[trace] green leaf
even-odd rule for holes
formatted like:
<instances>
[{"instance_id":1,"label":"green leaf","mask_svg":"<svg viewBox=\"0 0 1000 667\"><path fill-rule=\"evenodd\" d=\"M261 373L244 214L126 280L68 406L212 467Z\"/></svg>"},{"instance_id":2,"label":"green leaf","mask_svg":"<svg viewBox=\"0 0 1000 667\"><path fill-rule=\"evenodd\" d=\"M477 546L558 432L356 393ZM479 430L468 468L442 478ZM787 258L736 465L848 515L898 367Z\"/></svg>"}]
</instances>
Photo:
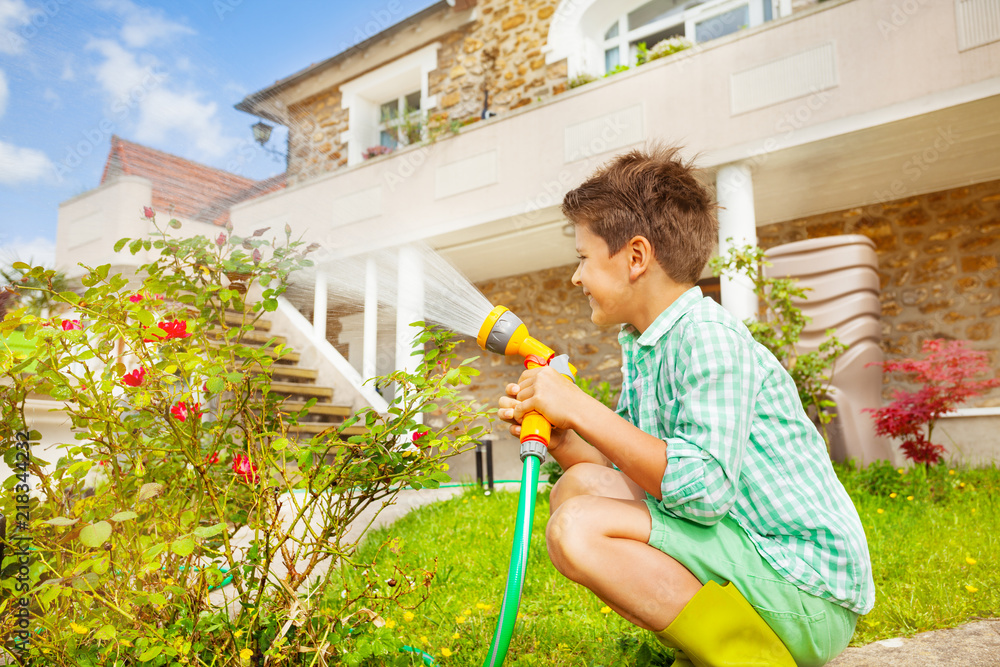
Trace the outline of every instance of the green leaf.
<instances>
[{"instance_id":1,"label":"green leaf","mask_svg":"<svg viewBox=\"0 0 1000 667\"><path fill-rule=\"evenodd\" d=\"M171 546L171 551L180 556L185 557L189 555L193 552L195 545L195 541L192 535L172 541Z\"/></svg>"},{"instance_id":2,"label":"green leaf","mask_svg":"<svg viewBox=\"0 0 1000 667\"><path fill-rule=\"evenodd\" d=\"M265 299L263 302L263 307L265 311L272 312L276 310L278 306L278 300L273 298L271 299Z\"/></svg>"},{"instance_id":3,"label":"green leaf","mask_svg":"<svg viewBox=\"0 0 1000 667\"><path fill-rule=\"evenodd\" d=\"M129 242L129 238L126 237L121 239L116 242L114 246L114 250L116 253L121 251L124 246Z\"/></svg>"},{"instance_id":4,"label":"green leaf","mask_svg":"<svg viewBox=\"0 0 1000 667\"><path fill-rule=\"evenodd\" d=\"M110 517L110 521L121 522L133 519L139 515L133 511L121 511Z\"/></svg>"},{"instance_id":5,"label":"green leaf","mask_svg":"<svg viewBox=\"0 0 1000 667\"><path fill-rule=\"evenodd\" d=\"M44 523L55 526L70 526L75 524L80 520L77 518L72 519L64 517L55 517L44 522Z\"/></svg>"},{"instance_id":6,"label":"green leaf","mask_svg":"<svg viewBox=\"0 0 1000 667\"><path fill-rule=\"evenodd\" d=\"M167 545L164 543L160 543L150 547L143 552L143 560L148 561L152 561L161 553L165 550Z\"/></svg>"},{"instance_id":7,"label":"green leaf","mask_svg":"<svg viewBox=\"0 0 1000 667\"><path fill-rule=\"evenodd\" d=\"M98 640L107 640L115 638L116 634L116 630L114 626L107 624L101 628L94 634L94 638Z\"/></svg>"},{"instance_id":8,"label":"green leaf","mask_svg":"<svg viewBox=\"0 0 1000 667\"><path fill-rule=\"evenodd\" d=\"M227 524L223 522L210 526L203 526L196 528L193 532L194 536L201 538L208 538L220 533L227 528Z\"/></svg>"},{"instance_id":9,"label":"green leaf","mask_svg":"<svg viewBox=\"0 0 1000 667\"><path fill-rule=\"evenodd\" d=\"M209 392L214 393L218 393L222 391L225 387L225 382L223 378L218 376L216 376L209 379L206 384Z\"/></svg>"},{"instance_id":10,"label":"green leaf","mask_svg":"<svg viewBox=\"0 0 1000 667\"><path fill-rule=\"evenodd\" d=\"M31 269L30 265L19 261L12 264L12 268L19 270L29 270Z\"/></svg>"},{"instance_id":11,"label":"green leaf","mask_svg":"<svg viewBox=\"0 0 1000 667\"><path fill-rule=\"evenodd\" d=\"M147 661L151 660L161 654L163 648L162 645L157 645L149 648L140 655L139 658L140 661Z\"/></svg>"},{"instance_id":12,"label":"green leaf","mask_svg":"<svg viewBox=\"0 0 1000 667\"><path fill-rule=\"evenodd\" d=\"M150 328L155 322L155 318L153 314L145 309L140 309L135 315L136 319L142 324Z\"/></svg>"},{"instance_id":13,"label":"green leaf","mask_svg":"<svg viewBox=\"0 0 1000 667\"><path fill-rule=\"evenodd\" d=\"M176 219L171 219L168 224L171 228L176 229L180 229L182 225L180 221Z\"/></svg>"},{"instance_id":14,"label":"green leaf","mask_svg":"<svg viewBox=\"0 0 1000 667\"><path fill-rule=\"evenodd\" d=\"M138 493L137 501L141 501L149 499L161 493L163 489L163 485L155 482L151 482L143 484Z\"/></svg>"},{"instance_id":15,"label":"green leaf","mask_svg":"<svg viewBox=\"0 0 1000 667\"><path fill-rule=\"evenodd\" d=\"M87 546L93 548L99 547L105 543L111 535L112 529L111 525L106 521L101 521L86 526L80 531L79 538L82 543Z\"/></svg>"},{"instance_id":16,"label":"green leaf","mask_svg":"<svg viewBox=\"0 0 1000 667\"><path fill-rule=\"evenodd\" d=\"M232 372L228 374L227 373L226 378L232 383L237 384L242 382L244 378L244 374L237 372Z\"/></svg>"},{"instance_id":17,"label":"green leaf","mask_svg":"<svg viewBox=\"0 0 1000 667\"><path fill-rule=\"evenodd\" d=\"M58 297L68 303L74 304L78 304L81 300L80 296L74 292L70 291L59 292Z\"/></svg>"},{"instance_id":18,"label":"green leaf","mask_svg":"<svg viewBox=\"0 0 1000 667\"><path fill-rule=\"evenodd\" d=\"M138 253L142 246L142 239L134 239L129 245L129 250L132 255L134 255Z\"/></svg>"},{"instance_id":19,"label":"green leaf","mask_svg":"<svg viewBox=\"0 0 1000 667\"><path fill-rule=\"evenodd\" d=\"M281 451L287 448L288 444L288 438L278 438L272 442L272 448L276 451Z\"/></svg>"}]
</instances>

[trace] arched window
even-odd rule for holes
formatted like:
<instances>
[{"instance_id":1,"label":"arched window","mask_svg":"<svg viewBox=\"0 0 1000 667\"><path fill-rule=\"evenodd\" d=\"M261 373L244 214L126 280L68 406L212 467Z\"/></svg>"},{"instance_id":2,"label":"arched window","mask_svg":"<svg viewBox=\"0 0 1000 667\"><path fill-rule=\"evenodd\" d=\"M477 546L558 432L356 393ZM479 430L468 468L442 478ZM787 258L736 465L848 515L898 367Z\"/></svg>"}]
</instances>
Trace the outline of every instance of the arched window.
<instances>
[{"instance_id":1,"label":"arched window","mask_svg":"<svg viewBox=\"0 0 1000 667\"><path fill-rule=\"evenodd\" d=\"M556 10L549 36L549 63L568 57L571 77L583 73L604 74L620 66L635 65L639 44L643 43L649 48L663 40L680 36L693 43L709 41L774 19L783 0L625 0L565 0Z\"/></svg>"}]
</instances>

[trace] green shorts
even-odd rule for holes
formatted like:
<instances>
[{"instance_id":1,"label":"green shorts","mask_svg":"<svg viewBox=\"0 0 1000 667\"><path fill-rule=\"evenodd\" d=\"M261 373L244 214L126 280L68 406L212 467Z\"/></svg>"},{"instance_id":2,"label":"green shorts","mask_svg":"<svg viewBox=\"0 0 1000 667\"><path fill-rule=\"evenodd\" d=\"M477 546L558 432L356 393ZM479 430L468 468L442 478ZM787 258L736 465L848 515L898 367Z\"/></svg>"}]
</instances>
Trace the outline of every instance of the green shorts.
<instances>
[{"instance_id":1,"label":"green shorts","mask_svg":"<svg viewBox=\"0 0 1000 667\"><path fill-rule=\"evenodd\" d=\"M703 584L712 579L721 585L732 582L783 642L800 667L823 665L841 653L847 646L854 632L858 614L839 605L807 593L787 581L760 555L752 541L735 520L728 516L710 527L665 514L654 499L647 497L646 502L652 517L652 527L648 544L672 557L690 570Z\"/></svg>"}]
</instances>

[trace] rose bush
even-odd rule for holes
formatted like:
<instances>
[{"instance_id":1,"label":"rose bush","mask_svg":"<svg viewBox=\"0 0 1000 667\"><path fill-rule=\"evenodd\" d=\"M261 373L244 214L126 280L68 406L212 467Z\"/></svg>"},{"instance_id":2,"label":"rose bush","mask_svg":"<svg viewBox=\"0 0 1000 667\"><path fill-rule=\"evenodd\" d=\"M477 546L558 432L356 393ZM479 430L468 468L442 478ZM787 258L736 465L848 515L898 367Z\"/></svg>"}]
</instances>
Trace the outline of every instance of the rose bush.
<instances>
[{"instance_id":1,"label":"rose bush","mask_svg":"<svg viewBox=\"0 0 1000 667\"><path fill-rule=\"evenodd\" d=\"M282 398L270 392L272 364L289 351L281 345L252 346L245 340L256 319L275 309L292 272L312 265L307 255L317 247L293 240L286 225L283 241L265 239L266 228L239 238L230 226L216 238L177 238L158 227L152 210L144 211L159 232L154 238L120 240L115 249L159 251L158 258L140 267L133 283L105 265L87 269L80 291L53 290L55 273L41 267L17 266L33 287L73 313L68 317L39 317L21 309L7 314L0 327L3 336L20 327L36 344L31 352L0 354L0 442L13 443L17 433L32 431L24 410L27 397L40 395L63 402L77 435L58 461L46 462L32 455L28 473L5 479L0 512L13 517L15 489L29 489L30 591L18 594L9 575L0 583L0 636L7 655L45 665L246 665L411 664L411 654L399 653L400 640L380 621L401 595L426 588L429 572L381 572L377 560L360 561L355 551L361 537L348 537L348 528L369 506L381 511L405 487L435 487L448 480L446 459L470 445L480 429L471 425L483 415L458 394L476 372L467 362L456 363L449 333L425 327L416 338L426 351L417 369L376 379L380 387L395 383L397 397L386 415L365 408L336 427L304 440L288 432L307 411L282 409ZM13 651L19 597L30 599L30 649ZM441 415L435 428L422 427L417 447L411 438L425 412ZM346 583L349 570L365 571L365 587ZM346 436L344 429L363 424L365 434ZM18 567L8 555L0 569ZM13 469L12 450L4 456Z\"/></svg>"}]
</instances>

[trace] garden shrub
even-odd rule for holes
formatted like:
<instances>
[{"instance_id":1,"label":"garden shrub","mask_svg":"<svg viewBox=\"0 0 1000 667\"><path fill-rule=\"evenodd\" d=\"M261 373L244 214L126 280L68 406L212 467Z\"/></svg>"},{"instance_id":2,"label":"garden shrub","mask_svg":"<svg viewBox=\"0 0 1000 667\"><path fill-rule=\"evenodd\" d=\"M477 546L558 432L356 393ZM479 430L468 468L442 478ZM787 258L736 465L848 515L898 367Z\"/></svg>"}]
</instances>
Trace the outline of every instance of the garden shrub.
<instances>
[{"instance_id":1,"label":"garden shrub","mask_svg":"<svg viewBox=\"0 0 1000 667\"><path fill-rule=\"evenodd\" d=\"M87 269L80 292L53 289L54 272L21 264L14 266L50 298L75 312L67 318L38 316L21 309L8 313L0 326L4 338L19 326L36 345L30 353L0 355L0 441L15 475L4 480L0 511L9 518L0 597L0 638L7 653L45 665L236 665L411 664L395 634L381 620L403 594L425 591L431 572L401 570L382 580L367 576L365 586L346 586L348 572L372 568L355 552L360 537L348 538L348 528L369 506L381 512L404 486L433 488L448 480L446 459L472 445L480 427L469 428L481 415L457 393L477 372L465 362L456 363L450 334L427 327L416 338L427 349L417 369L376 379L380 388L395 382L398 396L385 415L367 408L325 433L297 441L288 431L308 410L288 411L270 390L272 363L289 351L281 345L250 346L244 339L258 317L275 310L292 272L312 265L307 255L318 247L293 240L286 224L283 241L265 239L266 228L239 238L230 226L216 238L176 238L158 228L152 209L144 211L159 233L152 239L121 239L115 249L159 251L158 258L138 268L138 288L105 265ZM25 416L25 399L39 395L63 402L77 436L54 467L34 454L19 461L14 440L38 440ZM444 414L439 428L419 427L422 413ZM224 323L227 308L243 316L235 327ZM343 429L364 424L367 433L345 437ZM30 632L18 634L19 620L26 613ZM29 562L21 569L16 550L23 548ZM282 577L271 570L279 561L288 571ZM14 525L21 504L28 518ZM233 541L243 535L249 545L241 549Z\"/></svg>"}]
</instances>

